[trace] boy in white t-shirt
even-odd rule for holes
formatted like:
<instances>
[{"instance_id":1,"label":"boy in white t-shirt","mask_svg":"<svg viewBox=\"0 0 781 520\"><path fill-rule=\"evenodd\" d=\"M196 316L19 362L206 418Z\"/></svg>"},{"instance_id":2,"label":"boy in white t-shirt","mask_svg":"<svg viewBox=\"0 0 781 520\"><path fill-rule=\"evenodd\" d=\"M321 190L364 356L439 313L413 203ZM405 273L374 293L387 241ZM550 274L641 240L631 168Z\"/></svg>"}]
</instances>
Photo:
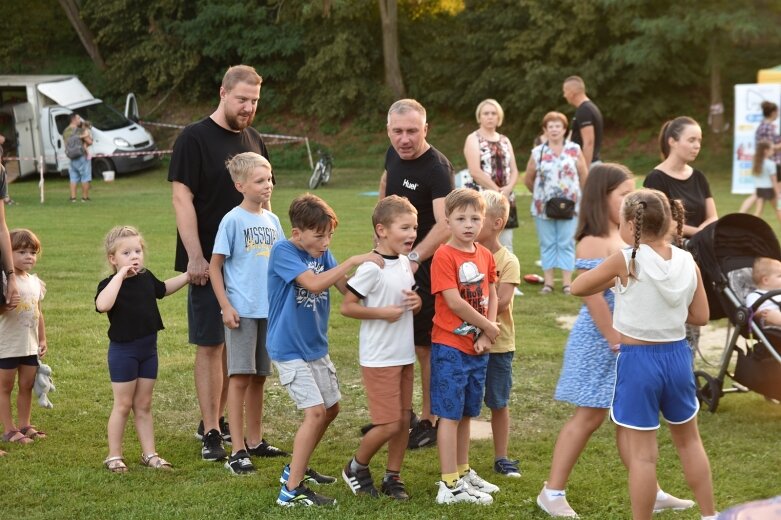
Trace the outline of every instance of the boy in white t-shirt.
<instances>
[{"instance_id":1,"label":"boy in white t-shirt","mask_svg":"<svg viewBox=\"0 0 781 520\"><path fill-rule=\"evenodd\" d=\"M760 257L754 261L752 277L757 289L746 296L746 305L751 306L763 295L768 291L781 290L781 262L772 258ZM764 301L757 310L763 325L781 327L781 296L776 296Z\"/></svg>"},{"instance_id":2,"label":"boy in white t-shirt","mask_svg":"<svg viewBox=\"0 0 781 520\"><path fill-rule=\"evenodd\" d=\"M405 255L411 251L417 235L417 210L406 198L392 195L378 202L373 214L372 221L377 239L376 253L382 256L385 263L383 268L372 262L363 263L346 285L349 290L345 295L341 308L343 315L361 320L359 347L359 354L362 376L373 426L364 436L357 451L344 468L342 476L353 493L375 497L379 495L371 476L368 464L382 446L388 443L388 463L381 487L382 493L398 500L408 500L409 496L399 476L407 444L412 405L415 353L413 325L413 316L421 307L421 297L414 291L415 282L409 261Z\"/></svg>"},{"instance_id":3,"label":"boy in white t-shirt","mask_svg":"<svg viewBox=\"0 0 781 520\"><path fill-rule=\"evenodd\" d=\"M227 213L219 224L209 268L212 287L220 306L225 332L229 384L227 403L232 429L232 452L224 466L234 475L248 475L256 472L249 456L270 457L288 456L287 453L267 443L262 436L263 395L266 378L272 374L271 363L266 346L266 337L269 309L267 279L270 250L277 241L286 239L278 217L261 206L269 202L273 190L272 169L267 159L254 152L245 152L235 156L226 164L236 189L243 195L242 203Z\"/></svg>"}]
</instances>

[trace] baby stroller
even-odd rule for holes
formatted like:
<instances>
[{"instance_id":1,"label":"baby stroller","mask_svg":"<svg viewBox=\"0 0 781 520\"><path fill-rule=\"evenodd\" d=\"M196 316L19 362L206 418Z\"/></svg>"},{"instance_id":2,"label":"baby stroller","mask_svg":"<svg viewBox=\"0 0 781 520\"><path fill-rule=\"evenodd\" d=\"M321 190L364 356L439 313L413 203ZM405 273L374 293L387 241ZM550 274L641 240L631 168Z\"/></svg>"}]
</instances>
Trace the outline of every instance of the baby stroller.
<instances>
[{"instance_id":1,"label":"baby stroller","mask_svg":"<svg viewBox=\"0 0 781 520\"><path fill-rule=\"evenodd\" d=\"M728 318L730 323L727 342L720 361L717 375L713 376L702 370L695 371L699 400L708 411L715 412L722 396L731 392L755 391L770 399L781 400L781 329L763 328L753 319L755 311L768 299L781 294L781 290L769 291L750 307L745 306L745 297L755 288L752 279L753 261L758 257L768 257L781 261L781 249L774 233L768 224L760 218L745 214L729 214L711 224L695 235L687 244L687 249L692 253L700 268L710 308L710 319ZM726 375L736 383L730 388L724 389ZM734 372L729 371L733 353L737 355Z\"/></svg>"}]
</instances>

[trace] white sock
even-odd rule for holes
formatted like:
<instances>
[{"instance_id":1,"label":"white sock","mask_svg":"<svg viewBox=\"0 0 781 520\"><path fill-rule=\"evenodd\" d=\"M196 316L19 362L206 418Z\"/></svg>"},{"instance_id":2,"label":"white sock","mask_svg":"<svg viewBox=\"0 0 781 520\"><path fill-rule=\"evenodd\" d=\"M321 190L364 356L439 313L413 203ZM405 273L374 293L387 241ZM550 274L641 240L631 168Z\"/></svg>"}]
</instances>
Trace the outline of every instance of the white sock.
<instances>
[{"instance_id":1,"label":"white sock","mask_svg":"<svg viewBox=\"0 0 781 520\"><path fill-rule=\"evenodd\" d=\"M709 516L702 516L701 519L704 520L717 520L719 516L717 512L716 514Z\"/></svg>"},{"instance_id":2,"label":"white sock","mask_svg":"<svg viewBox=\"0 0 781 520\"><path fill-rule=\"evenodd\" d=\"M668 498L668 494L663 491L664 490L658 489L657 492L656 496L656 500L664 500Z\"/></svg>"},{"instance_id":3,"label":"white sock","mask_svg":"<svg viewBox=\"0 0 781 520\"><path fill-rule=\"evenodd\" d=\"M545 487L544 491L546 496L548 500L552 500L557 498L566 497L566 491L564 490L560 490L550 489L546 487Z\"/></svg>"}]
</instances>

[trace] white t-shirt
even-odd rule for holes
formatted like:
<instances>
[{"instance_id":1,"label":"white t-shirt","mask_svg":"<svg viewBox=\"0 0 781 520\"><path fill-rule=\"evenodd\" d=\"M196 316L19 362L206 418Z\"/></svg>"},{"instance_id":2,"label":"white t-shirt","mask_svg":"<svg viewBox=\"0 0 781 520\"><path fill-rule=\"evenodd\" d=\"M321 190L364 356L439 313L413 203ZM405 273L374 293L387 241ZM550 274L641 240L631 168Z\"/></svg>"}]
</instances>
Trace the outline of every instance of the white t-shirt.
<instances>
[{"instance_id":1,"label":"white t-shirt","mask_svg":"<svg viewBox=\"0 0 781 520\"><path fill-rule=\"evenodd\" d=\"M764 301L755 312L767 310L781 310L781 295L777 295ZM768 292L767 290L757 289L746 296L746 305L750 307L763 295Z\"/></svg>"},{"instance_id":2,"label":"white t-shirt","mask_svg":"<svg viewBox=\"0 0 781 520\"><path fill-rule=\"evenodd\" d=\"M413 311L407 310L398 321L392 323L381 319L361 320L359 346L359 361L361 366L370 367L381 367L407 365L415 362L413 319ZM404 296L403 291L411 289L416 285L407 256L393 257L384 256L384 269L371 262L367 262L359 266L355 274L347 283L349 289L361 299L365 307L380 307L402 304Z\"/></svg>"},{"instance_id":3,"label":"white t-shirt","mask_svg":"<svg viewBox=\"0 0 781 520\"><path fill-rule=\"evenodd\" d=\"M31 274L15 276L20 296L20 302L15 308L0 315L0 358L23 357L37 355L39 346L38 327L40 316L38 302L43 299L45 292L45 287L35 274Z\"/></svg>"}]
</instances>

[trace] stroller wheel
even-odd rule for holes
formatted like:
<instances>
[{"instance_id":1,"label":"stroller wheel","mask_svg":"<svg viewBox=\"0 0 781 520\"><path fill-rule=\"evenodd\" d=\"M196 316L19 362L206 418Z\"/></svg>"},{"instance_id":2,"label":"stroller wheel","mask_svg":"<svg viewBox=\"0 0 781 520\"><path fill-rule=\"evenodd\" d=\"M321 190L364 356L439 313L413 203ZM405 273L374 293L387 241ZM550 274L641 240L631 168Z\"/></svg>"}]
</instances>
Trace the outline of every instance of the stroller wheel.
<instances>
[{"instance_id":1,"label":"stroller wheel","mask_svg":"<svg viewBox=\"0 0 781 520\"><path fill-rule=\"evenodd\" d=\"M723 394L721 384L718 380L706 372L698 370L694 372L697 388L697 396L703 407L713 414L716 411L720 398Z\"/></svg>"}]
</instances>

